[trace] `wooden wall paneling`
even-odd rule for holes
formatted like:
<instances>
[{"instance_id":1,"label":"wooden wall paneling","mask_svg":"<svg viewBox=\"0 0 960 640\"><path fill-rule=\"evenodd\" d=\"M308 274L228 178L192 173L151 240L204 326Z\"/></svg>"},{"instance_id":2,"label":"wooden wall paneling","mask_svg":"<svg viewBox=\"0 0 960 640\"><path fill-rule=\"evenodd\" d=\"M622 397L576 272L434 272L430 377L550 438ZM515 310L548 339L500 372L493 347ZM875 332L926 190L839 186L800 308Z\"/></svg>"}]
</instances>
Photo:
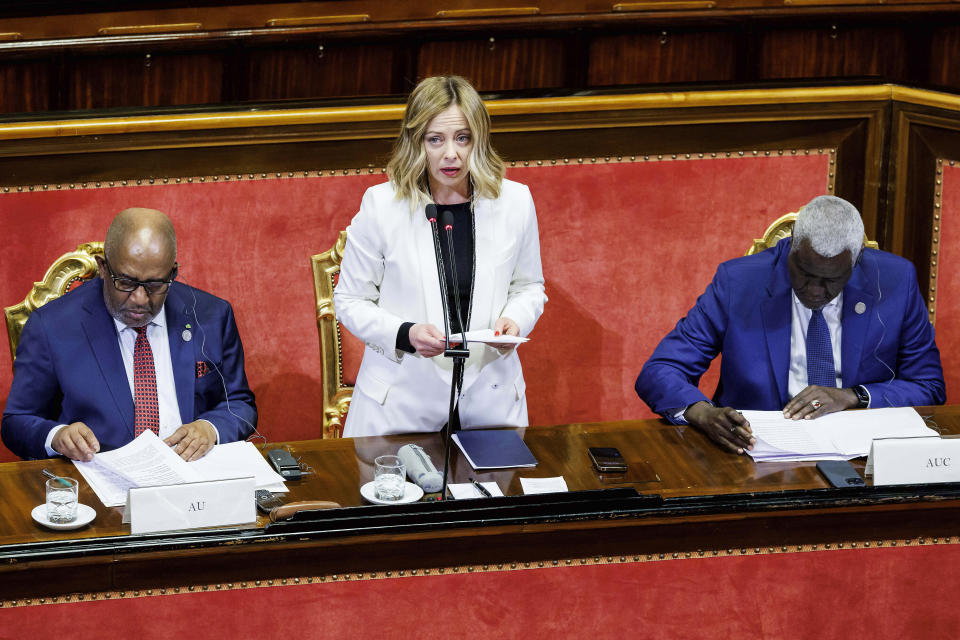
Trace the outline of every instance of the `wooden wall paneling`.
<instances>
[{"instance_id":1,"label":"wooden wall paneling","mask_svg":"<svg viewBox=\"0 0 960 640\"><path fill-rule=\"evenodd\" d=\"M221 103L223 94L224 67L229 57L224 51L189 53L154 52L145 51L111 55L79 56L66 58L67 110L86 110L121 107L195 105Z\"/></svg>"},{"instance_id":2,"label":"wooden wall paneling","mask_svg":"<svg viewBox=\"0 0 960 640\"><path fill-rule=\"evenodd\" d=\"M892 251L910 259L916 265L921 288L925 293L929 282L931 246L931 234L936 186L936 161L938 157L960 157L960 119L956 110L952 113L939 109L910 104L893 104L893 137L891 154L891 170L888 188L893 203L890 224L890 234L893 240Z\"/></svg>"},{"instance_id":3,"label":"wooden wall paneling","mask_svg":"<svg viewBox=\"0 0 960 640\"><path fill-rule=\"evenodd\" d=\"M893 80L906 77L907 58L914 53L907 50L907 37L903 29L895 26L859 26L852 24L825 22L805 28L778 28L765 31L760 36L760 79L788 79L842 77L876 77Z\"/></svg>"},{"instance_id":4,"label":"wooden wall paneling","mask_svg":"<svg viewBox=\"0 0 960 640\"><path fill-rule=\"evenodd\" d=\"M834 194L846 199L858 207L862 215L867 235L880 244L881 249L887 249L889 241L886 224L890 214L885 191L889 168L889 132L891 107L888 101L862 112L862 119L852 127L837 148L836 164L834 168L836 185Z\"/></svg>"},{"instance_id":5,"label":"wooden wall paneling","mask_svg":"<svg viewBox=\"0 0 960 640\"><path fill-rule=\"evenodd\" d=\"M246 99L255 101L281 99L298 99L384 95L407 92L409 88L398 81L410 65L409 59L414 53L414 45L410 43L386 43L370 42L359 44L336 42L326 42L319 38L310 44L283 48L259 48L247 50L249 73L247 83Z\"/></svg>"},{"instance_id":6,"label":"wooden wall paneling","mask_svg":"<svg viewBox=\"0 0 960 640\"><path fill-rule=\"evenodd\" d=\"M555 108L548 99L531 111L513 113L492 107L494 145L510 161L571 158L575 159L616 155L700 152L750 153L754 150L784 150L826 147L836 148L842 165L837 184L845 185L843 174L852 171L866 176L867 168L856 170L845 163L864 163L867 141L879 135L876 129L885 102L855 102L737 105L736 93L717 93L726 103L704 107L666 107L672 103L680 104L697 94L668 94L658 108L641 108L570 110L562 98ZM346 109L352 119L326 122L227 127L200 125L200 129L134 131L124 120L120 131L30 138L0 138L0 186L68 183L82 180L141 179L256 171L289 171L382 166L398 128L403 106L398 103L386 118L364 120L364 107ZM844 187L844 192L856 202L863 200L863 180L855 180L857 191ZM232 114L224 112L210 122L231 122ZM241 117L253 113L245 110L236 115Z\"/></svg>"},{"instance_id":7,"label":"wooden wall paneling","mask_svg":"<svg viewBox=\"0 0 960 640\"><path fill-rule=\"evenodd\" d=\"M400 3L374 12L370 21L266 29L246 8L233 8L252 22L204 23L203 30L178 33L101 36L94 30L81 37L26 41L0 41L0 60L25 55L50 66L48 77L57 80L48 100L42 91L28 101L1 101L9 113L53 109L90 109L125 106L139 107L376 95L404 95L418 77L452 71L472 78L484 91L578 91L593 87L699 82L730 83L809 78L874 77L887 81L932 83L958 88L960 5L938 5L934 10L905 5L769 8L762 13L739 10L618 12L588 2L577 11L576 2L555 3L535 15L437 18L430 8L462 6L435 2L429 4ZM361 1L323 4L323 9L359 9ZM153 70L147 74L137 59L151 53ZM327 60L329 69L313 65L314 59ZM307 2L290 11L307 10Z\"/></svg>"},{"instance_id":8,"label":"wooden wall paneling","mask_svg":"<svg viewBox=\"0 0 960 640\"><path fill-rule=\"evenodd\" d=\"M928 66L929 70L927 81L933 85L956 91L960 90L960 26L954 24L938 27L932 31Z\"/></svg>"},{"instance_id":9,"label":"wooden wall paneling","mask_svg":"<svg viewBox=\"0 0 960 640\"><path fill-rule=\"evenodd\" d=\"M47 59L35 60L20 60L15 59L0 61L0 113L35 112L52 111L58 109L58 65L56 61Z\"/></svg>"},{"instance_id":10,"label":"wooden wall paneling","mask_svg":"<svg viewBox=\"0 0 960 640\"><path fill-rule=\"evenodd\" d=\"M568 57L567 41L562 37L507 37L492 35L484 39L431 40L422 44L418 49L417 78L453 73L468 78L479 91L495 91L525 89L546 89L563 87L567 77L566 68L572 61Z\"/></svg>"},{"instance_id":11,"label":"wooden wall paneling","mask_svg":"<svg viewBox=\"0 0 960 640\"><path fill-rule=\"evenodd\" d=\"M732 31L681 31L665 28L663 30L629 34L599 35L591 40L589 50L589 74L587 83L590 87L619 85L695 82L729 82L737 79L738 55L737 33Z\"/></svg>"}]
</instances>

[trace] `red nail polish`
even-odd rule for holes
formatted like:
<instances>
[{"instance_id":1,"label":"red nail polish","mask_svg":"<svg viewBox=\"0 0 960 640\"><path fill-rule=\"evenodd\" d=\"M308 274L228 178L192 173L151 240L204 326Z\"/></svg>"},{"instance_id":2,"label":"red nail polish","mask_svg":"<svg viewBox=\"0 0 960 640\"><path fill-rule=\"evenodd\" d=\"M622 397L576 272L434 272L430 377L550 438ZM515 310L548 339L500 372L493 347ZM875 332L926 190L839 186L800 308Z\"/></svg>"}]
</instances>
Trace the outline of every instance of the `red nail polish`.
<instances>
[{"instance_id":1,"label":"red nail polish","mask_svg":"<svg viewBox=\"0 0 960 640\"><path fill-rule=\"evenodd\" d=\"M495 331L495 336L499 336L500 335L500 331Z\"/></svg>"}]
</instances>

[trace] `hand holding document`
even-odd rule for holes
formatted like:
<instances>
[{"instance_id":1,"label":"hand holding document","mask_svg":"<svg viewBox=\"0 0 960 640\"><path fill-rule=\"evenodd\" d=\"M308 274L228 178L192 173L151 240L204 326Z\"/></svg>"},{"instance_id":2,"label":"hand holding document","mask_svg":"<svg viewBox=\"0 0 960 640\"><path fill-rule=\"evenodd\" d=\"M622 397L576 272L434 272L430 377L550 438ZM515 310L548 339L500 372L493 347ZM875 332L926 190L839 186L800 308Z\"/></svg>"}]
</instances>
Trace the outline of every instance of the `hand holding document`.
<instances>
[{"instance_id":1,"label":"hand holding document","mask_svg":"<svg viewBox=\"0 0 960 640\"><path fill-rule=\"evenodd\" d=\"M921 418L913 408L905 407L836 412L813 420L796 420L784 419L782 411L742 411L743 416L748 420L757 441L753 449L747 452L755 461L800 461L845 460L868 455L873 439L898 437L937 436L936 432L926 426Z\"/></svg>"},{"instance_id":2,"label":"hand holding document","mask_svg":"<svg viewBox=\"0 0 960 640\"><path fill-rule=\"evenodd\" d=\"M146 431L127 445L118 449L96 454L91 462L72 461L105 506L109 507L126 505L127 491L131 488L166 485L254 476L257 488L268 488L272 491L286 491L282 478L271 469L252 443L240 442L218 445L200 460L188 463L181 458L152 431Z\"/></svg>"}]
</instances>

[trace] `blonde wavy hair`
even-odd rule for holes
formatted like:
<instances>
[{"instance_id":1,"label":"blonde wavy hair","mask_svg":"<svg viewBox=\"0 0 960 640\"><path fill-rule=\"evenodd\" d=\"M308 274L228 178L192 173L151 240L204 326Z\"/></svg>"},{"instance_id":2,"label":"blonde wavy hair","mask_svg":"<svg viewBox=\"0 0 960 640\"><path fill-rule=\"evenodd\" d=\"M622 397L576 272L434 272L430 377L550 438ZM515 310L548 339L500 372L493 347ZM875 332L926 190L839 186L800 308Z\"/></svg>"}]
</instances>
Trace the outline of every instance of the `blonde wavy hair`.
<instances>
[{"instance_id":1,"label":"blonde wavy hair","mask_svg":"<svg viewBox=\"0 0 960 640\"><path fill-rule=\"evenodd\" d=\"M397 199L409 199L413 210L432 202L428 181L428 164L424 144L425 131L433 118L454 104L461 109L472 133L474 144L467 160L468 176L474 195L494 199L499 197L506 165L490 145L490 117L479 95L467 80L459 76L436 76L423 79L409 96L401 130L394 144L392 156L387 165L387 173L395 189Z\"/></svg>"}]
</instances>

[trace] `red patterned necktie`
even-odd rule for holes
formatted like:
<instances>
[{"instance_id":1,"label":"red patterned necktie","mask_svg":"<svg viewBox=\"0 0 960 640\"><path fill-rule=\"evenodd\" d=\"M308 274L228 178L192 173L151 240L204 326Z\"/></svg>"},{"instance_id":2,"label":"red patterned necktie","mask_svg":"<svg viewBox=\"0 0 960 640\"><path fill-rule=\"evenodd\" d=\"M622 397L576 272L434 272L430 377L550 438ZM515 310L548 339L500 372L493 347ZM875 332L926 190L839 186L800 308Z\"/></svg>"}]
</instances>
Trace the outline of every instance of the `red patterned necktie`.
<instances>
[{"instance_id":1,"label":"red patterned necktie","mask_svg":"<svg viewBox=\"0 0 960 640\"><path fill-rule=\"evenodd\" d=\"M135 411L134 434L136 438L147 430L152 430L159 436L159 415L155 369L153 355L146 333L147 327L134 328L137 334L134 350L133 360L134 380Z\"/></svg>"}]
</instances>

